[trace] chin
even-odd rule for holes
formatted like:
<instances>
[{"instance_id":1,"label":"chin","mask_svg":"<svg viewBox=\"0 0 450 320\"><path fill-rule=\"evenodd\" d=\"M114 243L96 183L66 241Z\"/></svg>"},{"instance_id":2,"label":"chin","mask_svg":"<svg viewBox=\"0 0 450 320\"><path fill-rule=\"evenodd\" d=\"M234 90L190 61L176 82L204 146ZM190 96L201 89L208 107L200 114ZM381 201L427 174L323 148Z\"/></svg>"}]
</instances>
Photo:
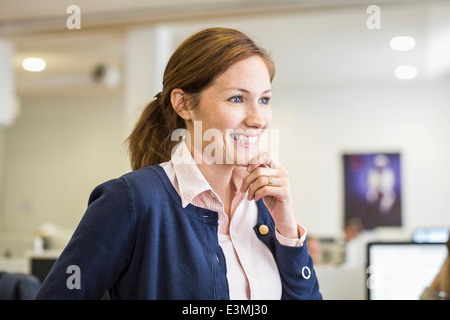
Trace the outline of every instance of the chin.
<instances>
[{"instance_id":1,"label":"chin","mask_svg":"<svg viewBox=\"0 0 450 320\"><path fill-rule=\"evenodd\" d=\"M238 166L242 166L245 167L247 166L252 162L250 161L258 155L258 148L248 149L242 149L238 147L235 151L235 155L234 164Z\"/></svg>"}]
</instances>

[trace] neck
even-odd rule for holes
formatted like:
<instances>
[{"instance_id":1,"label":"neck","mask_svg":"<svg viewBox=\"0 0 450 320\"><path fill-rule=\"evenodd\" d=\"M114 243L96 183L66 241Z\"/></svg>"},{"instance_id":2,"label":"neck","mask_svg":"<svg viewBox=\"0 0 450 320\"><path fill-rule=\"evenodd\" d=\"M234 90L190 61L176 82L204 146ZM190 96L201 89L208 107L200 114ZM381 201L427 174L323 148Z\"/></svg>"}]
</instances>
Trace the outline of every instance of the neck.
<instances>
[{"instance_id":1,"label":"neck","mask_svg":"<svg viewBox=\"0 0 450 320\"><path fill-rule=\"evenodd\" d=\"M232 185L231 181L231 177L233 172L234 166L227 165L209 164L201 163L197 165L199 169L214 191L218 194L224 204L225 204L230 197L228 196Z\"/></svg>"},{"instance_id":2,"label":"neck","mask_svg":"<svg viewBox=\"0 0 450 320\"><path fill-rule=\"evenodd\" d=\"M224 205L225 213L230 214L231 204L234 197L236 191L234 186L231 182L231 178L234 170L234 165L220 164L212 163L214 164L206 164L202 157L201 163L197 163L197 166L214 191L220 198ZM195 148L192 148L196 153ZM192 156L194 157L194 153Z\"/></svg>"}]
</instances>

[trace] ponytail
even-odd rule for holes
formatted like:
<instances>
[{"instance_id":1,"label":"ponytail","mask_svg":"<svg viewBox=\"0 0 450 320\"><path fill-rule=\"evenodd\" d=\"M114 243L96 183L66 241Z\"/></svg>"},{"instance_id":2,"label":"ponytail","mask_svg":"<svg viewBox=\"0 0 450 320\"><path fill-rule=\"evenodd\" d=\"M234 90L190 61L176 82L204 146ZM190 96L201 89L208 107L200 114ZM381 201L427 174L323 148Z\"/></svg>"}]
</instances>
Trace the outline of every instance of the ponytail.
<instances>
[{"instance_id":1,"label":"ponytail","mask_svg":"<svg viewBox=\"0 0 450 320\"><path fill-rule=\"evenodd\" d=\"M185 123L183 119L176 114L171 105L169 100L169 105L162 106L163 99L160 93L160 96L150 102L145 108L128 139L131 167L134 170L164 162L170 160L172 149L178 141L171 141L171 135L174 130L178 128L185 128Z\"/></svg>"}]
</instances>

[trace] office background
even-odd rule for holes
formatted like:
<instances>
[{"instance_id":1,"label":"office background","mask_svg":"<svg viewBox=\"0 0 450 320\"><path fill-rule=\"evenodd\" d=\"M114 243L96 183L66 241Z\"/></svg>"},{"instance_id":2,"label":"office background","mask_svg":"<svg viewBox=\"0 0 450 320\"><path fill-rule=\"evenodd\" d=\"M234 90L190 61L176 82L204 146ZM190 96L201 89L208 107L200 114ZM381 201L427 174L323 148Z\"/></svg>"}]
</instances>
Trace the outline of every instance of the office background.
<instances>
[{"instance_id":1,"label":"office background","mask_svg":"<svg viewBox=\"0 0 450 320\"><path fill-rule=\"evenodd\" d=\"M249 34L272 53L277 69L273 85L273 129L279 129L280 142L279 158L290 174L296 215L312 237L323 240L323 249L332 242L344 256L335 263L317 263L321 289L332 298L364 298L365 258L361 248L352 256L347 246L340 246L344 237L344 154L397 153L401 155L402 226L363 231L358 238L409 241L414 231L421 228L450 228L450 77L450 1L281 1L219 0L121 1L57 1L26 1L27 5L0 0L0 49L3 61L11 57L13 76L7 76L8 64L2 63L2 83L14 83L15 118L0 127L0 255L19 257L33 248L33 239L40 232L56 233L54 247L59 249L74 229L85 211L89 194L96 185L130 171L125 140L138 114L161 88L161 79L165 63L176 46L189 35L205 27L218 26L237 28ZM24 58L36 56L46 59L47 67L43 72L27 72L20 66ZM397 36L412 36L416 43L410 51L398 51L391 49L390 40ZM65 11L73 3L81 9L81 29L68 29L66 22L71 14ZM416 66L418 76L407 80L396 78L395 69L402 64ZM379 7L379 29L370 24L374 12L366 10L371 4ZM336 275L336 269L348 281L355 281L346 292ZM351 265L345 263L346 255L353 258Z\"/></svg>"}]
</instances>

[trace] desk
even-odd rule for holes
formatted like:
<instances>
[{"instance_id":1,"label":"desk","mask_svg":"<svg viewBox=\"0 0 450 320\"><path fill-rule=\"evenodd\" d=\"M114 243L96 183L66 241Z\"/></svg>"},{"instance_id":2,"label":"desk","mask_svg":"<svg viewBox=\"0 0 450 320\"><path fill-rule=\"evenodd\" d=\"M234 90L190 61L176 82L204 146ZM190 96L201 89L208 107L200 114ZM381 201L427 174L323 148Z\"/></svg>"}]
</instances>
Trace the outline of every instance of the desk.
<instances>
[{"instance_id":1,"label":"desk","mask_svg":"<svg viewBox=\"0 0 450 320\"><path fill-rule=\"evenodd\" d=\"M321 265L319 264L314 266L319 283L319 287L324 300L365 300L367 295L365 267L354 267L343 265Z\"/></svg>"},{"instance_id":2,"label":"desk","mask_svg":"<svg viewBox=\"0 0 450 320\"><path fill-rule=\"evenodd\" d=\"M0 271L11 273L21 273L28 274L29 272L28 260L24 257L22 258L4 258L0 259Z\"/></svg>"},{"instance_id":3,"label":"desk","mask_svg":"<svg viewBox=\"0 0 450 320\"><path fill-rule=\"evenodd\" d=\"M43 281L61 252L61 250L46 250L38 252L31 250L26 250L23 257L18 257L4 258L0 259L0 271L12 273L16 273L31 274L37 277L41 282Z\"/></svg>"}]
</instances>

